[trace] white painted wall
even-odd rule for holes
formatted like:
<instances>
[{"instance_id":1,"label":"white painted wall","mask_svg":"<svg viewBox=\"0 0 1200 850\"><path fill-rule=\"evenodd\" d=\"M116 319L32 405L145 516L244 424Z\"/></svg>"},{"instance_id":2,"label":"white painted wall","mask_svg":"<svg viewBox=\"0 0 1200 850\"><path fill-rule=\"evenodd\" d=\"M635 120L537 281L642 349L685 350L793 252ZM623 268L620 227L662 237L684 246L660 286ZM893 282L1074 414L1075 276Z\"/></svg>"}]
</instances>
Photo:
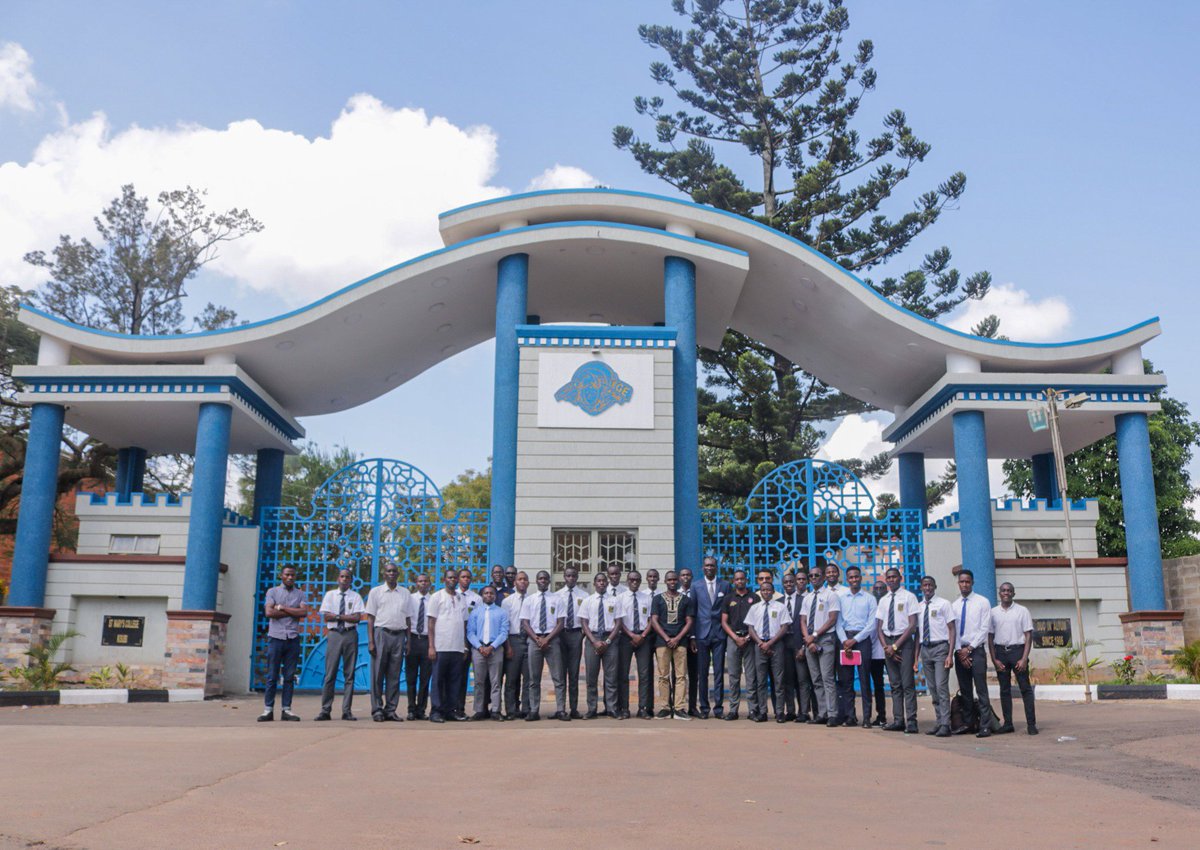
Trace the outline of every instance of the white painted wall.
<instances>
[{"instance_id":1,"label":"white painted wall","mask_svg":"<svg viewBox=\"0 0 1200 850\"><path fill-rule=\"evenodd\" d=\"M530 571L552 568L552 529L558 527L601 528L632 528L638 531L638 564L641 569L653 567L663 571L674 567L672 349L654 349L636 353L621 353L621 357L638 357L652 365L653 429L590 427L539 427L539 364L546 353L559 360L565 352L580 364L596 357L590 348L542 348L527 346L521 348L520 365L515 553L518 568Z\"/></svg>"},{"instance_id":2,"label":"white painted wall","mask_svg":"<svg viewBox=\"0 0 1200 850\"><path fill-rule=\"evenodd\" d=\"M228 625L224 675L225 692L235 694L248 692L253 639L259 531L257 527L226 527L223 531L220 561L228 566L228 572L223 576L224 592L220 610L231 615Z\"/></svg>"}]
</instances>

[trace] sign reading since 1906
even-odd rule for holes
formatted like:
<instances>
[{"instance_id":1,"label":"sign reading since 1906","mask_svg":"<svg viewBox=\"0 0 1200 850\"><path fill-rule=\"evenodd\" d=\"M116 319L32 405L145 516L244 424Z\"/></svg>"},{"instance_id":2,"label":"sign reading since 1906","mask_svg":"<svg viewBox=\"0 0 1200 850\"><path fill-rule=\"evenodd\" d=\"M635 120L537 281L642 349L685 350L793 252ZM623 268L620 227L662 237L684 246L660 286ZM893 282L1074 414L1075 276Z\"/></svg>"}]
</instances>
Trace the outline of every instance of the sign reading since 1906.
<instances>
[{"instance_id":1,"label":"sign reading since 1906","mask_svg":"<svg viewBox=\"0 0 1200 850\"><path fill-rule=\"evenodd\" d=\"M1033 618L1034 633L1033 648L1045 648L1056 649L1071 646L1071 620L1067 618Z\"/></svg>"},{"instance_id":2,"label":"sign reading since 1906","mask_svg":"<svg viewBox=\"0 0 1200 850\"><path fill-rule=\"evenodd\" d=\"M141 647L143 643L145 617L135 616L105 615L103 621L101 645L106 646L122 646Z\"/></svg>"}]
</instances>

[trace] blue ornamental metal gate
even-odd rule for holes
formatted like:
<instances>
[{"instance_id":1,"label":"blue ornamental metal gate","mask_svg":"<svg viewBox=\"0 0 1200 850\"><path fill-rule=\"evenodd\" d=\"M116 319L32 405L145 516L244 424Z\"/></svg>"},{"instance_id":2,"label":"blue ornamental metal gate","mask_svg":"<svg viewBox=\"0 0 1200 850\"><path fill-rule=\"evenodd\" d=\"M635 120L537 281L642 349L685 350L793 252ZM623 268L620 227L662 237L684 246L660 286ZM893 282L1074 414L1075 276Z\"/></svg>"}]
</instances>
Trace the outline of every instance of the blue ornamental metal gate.
<instances>
[{"instance_id":1,"label":"blue ornamental metal gate","mask_svg":"<svg viewBox=\"0 0 1200 850\"><path fill-rule=\"evenodd\" d=\"M770 472L757 483L747 500L745 518L737 519L729 509L702 510L704 552L717 557L724 576L739 568L752 572L766 566L778 575L796 563L814 564L819 555L838 565L843 572L852 565L862 569L864 586L869 588L891 566L901 570L907 587L917 593L924 566L921 516L918 510L892 509L880 518L875 517L875 500L855 473L835 463L809 459L792 462Z\"/></svg>"},{"instance_id":2,"label":"blue ornamental metal gate","mask_svg":"<svg viewBox=\"0 0 1200 850\"><path fill-rule=\"evenodd\" d=\"M268 620L263 611L266 589L277 584L280 571L287 565L296 568L296 585L306 591L311 606L316 609L326 591L336 587L338 570L349 567L354 576L352 587L365 598L370 587L380 583L383 565L391 561L399 567L401 584L411 587L419 573L428 573L435 587L441 586L440 577L446 569L471 569L475 585L487 581L489 513L487 509L464 509L447 518L442 494L432 480L416 467L398 460L367 459L345 467L316 489L307 515L293 508L270 508L264 512L260 527L254 655L251 671L251 688L264 688ZM325 639L320 617L310 616L301 626L302 646L297 688L320 689L323 680ZM369 664L365 629L359 628L360 650L355 679L356 689L369 689Z\"/></svg>"}]
</instances>

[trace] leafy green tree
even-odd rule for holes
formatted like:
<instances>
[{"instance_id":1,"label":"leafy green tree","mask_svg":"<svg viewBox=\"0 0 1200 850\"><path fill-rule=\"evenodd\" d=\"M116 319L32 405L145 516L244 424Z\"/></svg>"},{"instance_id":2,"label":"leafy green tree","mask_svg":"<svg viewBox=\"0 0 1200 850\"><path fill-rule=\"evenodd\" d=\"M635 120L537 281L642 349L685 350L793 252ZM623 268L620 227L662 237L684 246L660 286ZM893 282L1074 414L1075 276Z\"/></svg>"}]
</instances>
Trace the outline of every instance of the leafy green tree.
<instances>
[{"instance_id":1,"label":"leafy green tree","mask_svg":"<svg viewBox=\"0 0 1200 850\"><path fill-rule=\"evenodd\" d=\"M1161 411L1149 417L1151 453L1163 556L1170 558L1200 553L1200 522L1193 516L1188 503L1200 495L1200 491L1193 485L1188 468L1200 439L1200 424L1191 417L1186 403L1162 393L1158 399L1162 406ZM1096 529L1099 556L1104 557L1122 557L1127 554L1115 435L1110 436L1065 457L1067 488L1073 498L1094 497L1099 499L1099 518ZM1032 468L1027 460L1007 460L1003 466L1007 486L1014 495L1033 497ZM1153 365L1147 362L1147 372L1153 371Z\"/></svg>"},{"instance_id":2,"label":"leafy green tree","mask_svg":"<svg viewBox=\"0 0 1200 850\"><path fill-rule=\"evenodd\" d=\"M336 446L331 450L322 449L318 444L308 441L301 444L299 454L285 457L281 505L295 508L303 515L312 511L312 497L317 488L343 468L360 460L361 456L346 446ZM239 473L238 488L240 503L239 511L247 515L251 513L254 500L254 459L250 457L239 458Z\"/></svg>"},{"instance_id":3,"label":"leafy green tree","mask_svg":"<svg viewBox=\"0 0 1200 850\"><path fill-rule=\"evenodd\" d=\"M862 40L847 53L848 12L840 0L672 0L672 8L690 24L686 30L660 25L640 25L641 40L666 56L650 66L651 78L670 95L634 98L634 110L654 126L654 142L644 140L626 125L613 128L614 145L629 151L641 168L701 203L753 217L816 248L902 307L933 320L969 299L983 298L991 284L985 270L964 278L952 265L950 248L939 246L906 271L876 279L870 275L900 262L906 249L964 195L966 178L960 171L914 196L909 210L893 216L883 210L932 147L917 137L902 110L889 111L878 130L861 136L858 114L864 96L876 87L872 41ZM774 467L813 454L827 422L871 407L822 383L796 363L738 332L728 331L718 351L700 350L705 377L699 396L701 488L708 503L729 504L739 502L760 477ZM755 162L753 177L743 177L738 168L717 159L717 145L729 151L731 163ZM889 461L882 455L861 465L868 476L885 472ZM978 329L994 336L999 325L991 317Z\"/></svg>"},{"instance_id":4,"label":"leafy green tree","mask_svg":"<svg viewBox=\"0 0 1200 850\"><path fill-rule=\"evenodd\" d=\"M446 509L446 514L451 515L458 510L476 508L490 508L491 495L490 491L492 471L490 463L483 473L470 468L458 475L452 483L448 484L441 490Z\"/></svg>"}]
</instances>

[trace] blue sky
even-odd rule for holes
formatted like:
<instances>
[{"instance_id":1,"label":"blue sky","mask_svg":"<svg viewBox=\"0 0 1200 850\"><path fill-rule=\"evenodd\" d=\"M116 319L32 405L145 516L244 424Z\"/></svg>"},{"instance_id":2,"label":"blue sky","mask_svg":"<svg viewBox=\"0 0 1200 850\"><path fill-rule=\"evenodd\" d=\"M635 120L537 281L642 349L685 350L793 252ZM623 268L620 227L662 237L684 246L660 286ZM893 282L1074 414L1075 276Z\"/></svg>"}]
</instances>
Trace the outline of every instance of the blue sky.
<instances>
[{"instance_id":1,"label":"blue sky","mask_svg":"<svg viewBox=\"0 0 1200 850\"><path fill-rule=\"evenodd\" d=\"M259 249L236 250L196 288L199 298L226 301L248 319L263 319L431 246L436 209L533 185L562 185L588 177L614 187L670 193L610 144L612 125L636 122L631 97L655 92L646 67L657 56L636 37L638 23L676 21L667 0L473 3L303 3L279 1L193 4L8 2L0 19L0 39L10 74L0 93L0 279L31 285L18 260L26 249L51 246L57 232L86 233L90 217L128 179L147 192L186 182L211 186L214 201L249 205L268 225ZM889 110L899 106L934 150L905 191L906 200L958 169L969 175L967 196L915 245L915 252L947 244L964 273L986 267L1001 291L995 304L1013 338L1077 338L1108 332L1159 314L1165 334L1145 352L1171 379L1171 392L1200 412L1193 328L1197 319L1193 204L1200 182L1195 155L1199 119L1193 107L1200 68L1192 42L1200 27L1200 6L1185 4L1064 3L851 3L853 37L875 40L879 86L863 107L864 134ZM485 464L490 440L490 345L458 356L384 399L353 412L304 423L323 444L344 441L366 454L404 457L443 483L461 469ZM263 181L246 198L221 180L244 160L262 164ZM852 422L837 445L842 452L867 451L877 429ZM437 390L450 378L463 389L447 408ZM323 144L341 115L339 142Z\"/></svg>"}]
</instances>

